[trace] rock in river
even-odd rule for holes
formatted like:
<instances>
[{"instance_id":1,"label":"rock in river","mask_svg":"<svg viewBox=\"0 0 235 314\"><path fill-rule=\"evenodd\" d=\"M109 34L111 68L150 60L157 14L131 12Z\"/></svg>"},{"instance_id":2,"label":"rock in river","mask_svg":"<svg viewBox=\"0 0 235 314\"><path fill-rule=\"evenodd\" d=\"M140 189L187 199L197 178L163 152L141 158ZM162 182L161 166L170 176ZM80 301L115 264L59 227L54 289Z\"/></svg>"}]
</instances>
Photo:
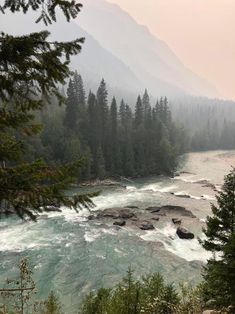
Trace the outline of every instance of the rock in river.
<instances>
[{"instance_id":1,"label":"rock in river","mask_svg":"<svg viewBox=\"0 0 235 314\"><path fill-rule=\"evenodd\" d=\"M123 219L129 219L135 217L135 215L133 211L132 211L128 208L122 208L116 207L114 208L110 208L106 209L103 211L99 213L99 217L108 217L116 219L120 218Z\"/></svg>"},{"instance_id":2,"label":"rock in river","mask_svg":"<svg viewBox=\"0 0 235 314\"><path fill-rule=\"evenodd\" d=\"M125 226L126 225L126 221L124 220L118 220L114 222L113 225L120 226Z\"/></svg>"},{"instance_id":3,"label":"rock in river","mask_svg":"<svg viewBox=\"0 0 235 314\"><path fill-rule=\"evenodd\" d=\"M137 226L142 230L153 230L154 228L154 227L150 222L146 221L141 221L139 222L138 222Z\"/></svg>"},{"instance_id":4,"label":"rock in river","mask_svg":"<svg viewBox=\"0 0 235 314\"><path fill-rule=\"evenodd\" d=\"M172 218L172 222L175 224L181 224L182 220L177 218Z\"/></svg>"},{"instance_id":5,"label":"rock in river","mask_svg":"<svg viewBox=\"0 0 235 314\"><path fill-rule=\"evenodd\" d=\"M181 227L178 227L176 232L179 237L179 238L184 239L192 239L194 238L194 234L190 232L185 228Z\"/></svg>"},{"instance_id":6,"label":"rock in river","mask_svg":"<svg viewBox=\"0 0 235 314\"><path fill-rule=\"evenodd\" d=\"M151 213L155 213L159 212L161 208L159 207L154 206L146 208L146 211L150 211Z\"/></svg>"}]
</instances>

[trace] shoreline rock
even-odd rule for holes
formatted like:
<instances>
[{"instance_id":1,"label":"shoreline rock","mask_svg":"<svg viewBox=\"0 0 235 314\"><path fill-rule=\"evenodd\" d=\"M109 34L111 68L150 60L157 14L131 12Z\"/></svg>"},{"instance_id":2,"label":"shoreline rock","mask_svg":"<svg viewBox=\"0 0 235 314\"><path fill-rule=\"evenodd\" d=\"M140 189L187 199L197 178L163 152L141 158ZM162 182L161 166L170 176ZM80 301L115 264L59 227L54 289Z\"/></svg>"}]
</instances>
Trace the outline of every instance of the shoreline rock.
<instances>
[{"instance_id":1,"label":"shoreline rock","mask_svg":"<svg viewBox=\"0 0 235 314\"><path fill-rule=\"evenodd\" d=\"M137 224L138 227L142 230L153 230L155 229L153 225L148 221L139 221Z\"/></svg>"},{"instance_id":2,"label":"shoreline rock","mask_svg":"<svg viewBox=\"0 0 235 314\"><path fill-rule=\"evenodd\" d=\"M126 225L126 221L124 220L118 220L114 222L113 225L117 226L121 226L121 227Z\"/></svg>"},{"instance_id":3,"label":"shoreline rock","mask_svg":"<svg viewBox=\"0 0 235 314\"><path fill-rule=\"evenodd\" d=\"M150 209L150 207L146 209L146 210L152 212L150 213L155 213L160 216L165 216L167 212L168 213L172 214L172 213L181 215L182 216L193 218L197 218L196 217L190 210L188 210L184 207L176 205L163 205L165 206L157 207L151 207L152 211Z\"/></svg>"},{"instance_id":4,"label":"shoreline rock","mask_svg":"<svg viewBox=\"0 0 235 314\"><path fill-rule=\"evenodd\" d=\"M103 218L101 217L107 218L111 218L116 219L120 218L121 219L128 219L136 217L135 213L134 212L129 209L131 208L114 207L116 208L108 208L104 210L98 214L98 218Z\"/></svg>"},{"instance_id":5,"label":"shoreline rock","mask_svg":"<svg viewBox=\"0 0 235 314\"><path fill-rule=\"evenodd\" d=\"M178 218L172 218L172 222L175 224L181 224L182 222L182 220Z\"/></svg>"},{"instance_id":6,"label":"shoreline rock","mask_svg":"<svg viewBox=\"0 0 235 314\"><path fill-rule=\"evenodd\" d=\"M96 179L96 180L84 182L79 185L79 186L84 187L95 187L99 186L110 187L120 187L125 188L127 187L123 184L121 182L110 179L106 179L102 180Z\"/></svg>"},{"instance_id":7,"label":"shoreline rock","mask_svg":"<svg viewBox=\"0 0 235 314\"><path fill-rule=\"evenodd\" d=\"M186 229L187 228L179 227L178 227L176 231L176 232L179 237L179 238L184 239L194 239L194 234Z\"/></svg>"}]
</instances>

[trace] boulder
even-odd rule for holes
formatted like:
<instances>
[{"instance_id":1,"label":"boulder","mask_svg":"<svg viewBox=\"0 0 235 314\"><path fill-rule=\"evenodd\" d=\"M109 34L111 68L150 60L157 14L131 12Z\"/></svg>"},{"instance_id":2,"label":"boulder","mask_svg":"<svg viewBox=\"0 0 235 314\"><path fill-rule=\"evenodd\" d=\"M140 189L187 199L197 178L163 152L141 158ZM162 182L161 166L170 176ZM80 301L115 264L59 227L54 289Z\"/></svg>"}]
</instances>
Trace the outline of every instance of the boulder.
<instances>
[{"instance_id":1,"label":"boulder","mask_svg":"<svg viewBox=\"0 0 235 314\"><path fill-rule=\"evenodd\" d=\"M96 217L93 215L89 215L87 218L89 221L94 219Z\"/></svg>"},{"instance_id":2,"label":"boulder","mask_svg":"<svg viewBox=\"0 0 235 314\"><path fill-rule=\"evenodd\" d=\"M104 217L116 219L120 218L123 219L129 219L136 216L135 215L129 208L121 208L117 207L115 208L110 208L106 209L101 212L100 211L99 218Z\"/></svg>"},{"instance_id":3,"label":"boulder","mask_svg":"<svg viewBox=\"0 0 235 314\"><path fill-rule=\"evenodd\" d=\"M182 222L182 220L177 218L172 218L172 222L175 224L181 224Z\"/></svg>"},{"instance_id":4,"label":"boulder","mask_svg":"<svg viewBox=\"0 0 235 314\"><path fill-rule=\"evenodd\" d=\"M126 221L124 220L118 220L114 222L113 225L118 226L125 226L126 225Z\"/></svg>"},{"instance_id":5,"label":"boulder","mask_svg":"<svg viewBox=\"0 0 235 314\"><path fill-rule=\"evenodd\" d=\"M126 208L131 209L139 209L139 207L138 206L130 205L131 206L126 206Z\"/></svg>"},{"instance_id":6,"label":"boulder","mask_svg":"<svg viewBox=\"0 0 235 314\"><path fill-rule=\"evenodd\" d=\"M186 209L185 207L173 205L165 205L160 208L161 212L163 211L164 212L169 212L169 213L173 212L181 215L182 216L186 216L192 218L196 218L196 217L191 211Z\"/></svg>"},{"instance_id":7,"label":"boulder","mask_svg":"<svg viewBox=\"0 0 235 314\"><path fill-rule=\"evenodd\" d=\"M138 218L135 216L130 219L133 221L138 221Z\"/></svg>"},{"instance_id":8,"label":"boulder","mask_svg":"<svg viewBox=\"0 0 235 314\"><path fill-rule=\"evenodd\" d=\"M159 212L160 211L160 207L152 206L153 207L149 207L144 210L149 211L152 213Z\"/></svg>"},{"instance_id":9,"label":"boulder","mask_svg":"<svg viewBox=\"0 0 235 314\"><path fill-rule=\"evenodd\" d=\"M119 218L128 219L135 217L135 214L128 209L121 209L119 212Z\"/></svg>"},{"instance_id":10,"label":"boulder","mask_svg":"<svg viewBox=\"0 0 235 314\"><path fill-rule=\"evenodd\" d=\"M179 237L179 238L184 239L192 239L194 238L194 234L190 232L185 228L181 227L178 227L176 231L176 232Z\"/></svg>"},{"instance_id":11,"label":"boulder","mask_svg":"<svg viewBox=\"0 0 235 314\"><path fill-rule=\"evenodd\" d=\"M150 222L146 221L141 221L136 225L142 230L153 230L154 228L154 227Z\"/></svg>"},{"instance_id":12,"label":"boulder","mask_svg":"<svg viewBox=\"0 0 235 314\"><path fill-rule=\"evenodd\" d=\"M153 217L150 219L157 221L159 221L160 218L158 217Z\"/></svg>"},{"instance_id":13,"label":"boulder","mask_svg":"<svg viewBox=\"0 0 235 314\"><path fill-rule=\"evenodd\" d=\"M174 193L173 195L179 198L191 198L191 196L187 194L178 194Z\"/></svg>"},{"instance_id":14,"label":"boulder","mask_svg":"<svg viewBox=\"0 0 235 314\"><path fill-rule=\"evenodd\" d=\"M45 211L46 212L62 212L62 211L59 207L52 205L48 206L46 206Z\"/></svg>"},{"instance_id":15,"label":"boulder","mask_svg":"<svg viewBox=\"0 0 235 314\"><path fill-rule=\"evenodd\" d=\"M121 209L115 208L110 208L106 209L102 212L99 213L99 217L105 217L110 218L108 217L116 219L119 218L119 210Z\"/></svg>"}]
</instances>

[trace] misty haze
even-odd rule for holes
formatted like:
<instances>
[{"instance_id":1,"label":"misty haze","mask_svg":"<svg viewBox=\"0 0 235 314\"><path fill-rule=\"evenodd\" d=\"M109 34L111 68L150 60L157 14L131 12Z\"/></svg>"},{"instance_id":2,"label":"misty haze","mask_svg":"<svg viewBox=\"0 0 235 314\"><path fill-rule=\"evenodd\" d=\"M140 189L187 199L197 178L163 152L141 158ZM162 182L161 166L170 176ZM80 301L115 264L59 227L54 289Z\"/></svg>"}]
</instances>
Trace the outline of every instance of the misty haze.
<instances>
[{"instance_id":1,"label":"misty haze","mask_svg":"<svg viewBox=\"0 0 235 314\"><path fill-rule=\"evenodd\" d=\"M0 5L0 273L0 314L217 314L235 313L235 82L235 62L232 57L235 47L234 1L230 0L198 0L175 0L173 4L168 0L84 0L78 1L36 0L1 0Z\"/></svg>"}]
</instances>

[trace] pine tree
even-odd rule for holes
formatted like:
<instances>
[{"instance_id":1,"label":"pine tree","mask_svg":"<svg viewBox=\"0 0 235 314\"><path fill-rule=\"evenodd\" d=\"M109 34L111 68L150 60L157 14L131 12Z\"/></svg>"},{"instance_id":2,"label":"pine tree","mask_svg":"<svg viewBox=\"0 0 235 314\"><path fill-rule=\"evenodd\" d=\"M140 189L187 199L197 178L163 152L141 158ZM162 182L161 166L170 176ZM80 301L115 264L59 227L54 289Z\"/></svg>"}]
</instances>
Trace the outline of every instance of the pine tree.
<instances>
[{"instance_id":1,"label":"pine tree","mask_svg":"<svg viewBox=\"0 0 235 314\"><path fill-rule=\"evenodd\" d=\"M126 110L126 106L124 100L122 99L120 104L119 111L119 115L120 121L122 126L124 127L125 123L125 118L126 114L125 116Z\"/></svg>"},{"instance_id":2,"label":"pine tree","mask_svg":"<svg viewBox=\"0 0 235 314\"><path fill-rule=\"evenodd\" d=\"M95 165L96 175L97 178L102 179L104 178L106 173L105 168L105 162L101 146L99 146L96 153Z\"/></svg>"},{"instance_id":3,"label":"pine tree","mask_svg":"<svg viewBox=\"0 0 235 314\"><path fill-rule=\"evenodd\" d=\"M149 116L151 120L151 109L149 97L147 89L146 88L143 96L142 101L144 112L144 118L145 128L146 128L150 127L149 122Z\"/></svg>"},{"instance_id":4,"label":"pine tree","mask_svg":"<svg viewBox=\"0 0 235 314\"><path fill-rule=\"evenodd\" d=\"M82 77L76 70L73 77L73 80L75 96L76 115L75 115L74 119L76 119L76 133L78 134L83 145L86 145L87 119L88 119L87 115L86 106L86 95Z\"/></svg>"},{"instance_id":5,"label":"pine tree","mask_svg":"<svg viewBox=\"0 0 235 314\"><path fill-rule=\"evenodd\" d=\"M114 97L111 104L110 115L110 119L111 125L110 136L111 142L110 140L111 152L111 169L113 175L118 167L118 146L117 129L118 125L117 124L117 105L116 100Z\"/></svg>"},{"instance_id":6,"label":"pine tree","mask_svg":"<svg viewBox=\"0 0 235 314\"><path fill-rule=\"evenodd\" d=\"M108 141L109 133L109 115L108 98L108 94L105 82L103 78L102 80L97 91L97 112L98 116L100 119L99 123L100 123L99 127L101 136L101 148L102 150L105 163L108 161L109 157L109 145ZM105 169L107 165L108 166L110 166L105 164Z\"/></svg>"},{"instance_id":7,"label":"pine tree","mask_svg":"<svg viewBox=\"0 0 235 314\"><path fill-rule=\"evenodd\" d=\"M141 98L142 97L138 96L137 101L135 108L135 113L134 124L135 128L136 128L140 127L144 120L144 110Z\"/></svg>"},{"instance_id":8,"label":"pine tree","mask_svg":"<svg viewBox=\"0 0 235 314\"><path fill-rule=\"evenodd\" d=\"M78 120L79 114L78 104L76 94L75 86L74 81L73 82L70 78L67 92L67 98L66 103L65 118L64 123L67 129L71 130L74 132L76 131L77 127Z\"/></svg>"},{"instance_id":9,"label":"pine tree","mask_svg":"<svg viewBox=\"0 0 235 314\"><path fill-rule=\"evenodd\" d=\"M15 213L23 219L26 215L35 220L37 214L45 210L50 210L52 204L58 206L64 205L75 209L82 204L86 206L93 204L89 197L77 195L73 197L66 196L63 192L73 180L72 174L75 168L81 167L81 161L71 164L67 164L59 168L53 168L38 160L30 164L24 161L23 155L25 136L30 136L38 132L41 128L34 120L35 111L43 109L42 95L50 104L52 97L57 97L58 101L62 102L63 98L58 91L57 85L64 85L66 80L70 73L69 67L70 57L79 53L84 39L80 38L70 42L48 42L49 31L42 31L37 33L14 37L2 32L0 36L0 152L0 210L1 214ZM52 0L48 2L43 0L33 1L25 1L13 0L4 2L0 7L1 12L7 12L8 8L12 12L21 11L25 13L30 9L35 11L42 10L37 22L42 20L47 24L56 21L56 9L60 7L68 21L77 16L81 8L81 4L70 1L60 1ZM20 142L13 134L17 133L22 135Z\"/></svg>"},{"instance_id":10,"label":"pine tree","mask_svg":"<svg viewBox=\"0 0 235 314\"><path fill-rule=\"evenodd\" d=\"M86 100L86 95L83 82L82 76L76 71L75 72L73 79L75 92L76 98L76 100L78 104L80 110L79 111L83 112L85 108Z\"/></svg>"},{"instance_id":11,"label":"pine tree","mask_svg":"<svg viewBox=\"0 0 235 314\"><path fill-rule=\"evenodd\" d=\"M235 169L232 169L230 173L226 176L223 188L217 197L217 201L218 205L212 205L212 216L207 218L206 228L204 230L207 240L201 241L204 248L207 250L212 252L214 256L208 263L205 269L204 276L207 289L206 296L215 300L218 306L224 306L235 305Z\"/></svg>"},{"instance_id":12,"label":"pine tree","mask_svg":"<svg viewBox=\"0 0 235 314\"><path fill-rule=\"evenodd\" d=\"M45 299L44 305L44 309L43 307L41 314L62 314L62 307L58 298L53 292L51 292L48 297L46 301Z\"/></svg>"}]
</instances>

